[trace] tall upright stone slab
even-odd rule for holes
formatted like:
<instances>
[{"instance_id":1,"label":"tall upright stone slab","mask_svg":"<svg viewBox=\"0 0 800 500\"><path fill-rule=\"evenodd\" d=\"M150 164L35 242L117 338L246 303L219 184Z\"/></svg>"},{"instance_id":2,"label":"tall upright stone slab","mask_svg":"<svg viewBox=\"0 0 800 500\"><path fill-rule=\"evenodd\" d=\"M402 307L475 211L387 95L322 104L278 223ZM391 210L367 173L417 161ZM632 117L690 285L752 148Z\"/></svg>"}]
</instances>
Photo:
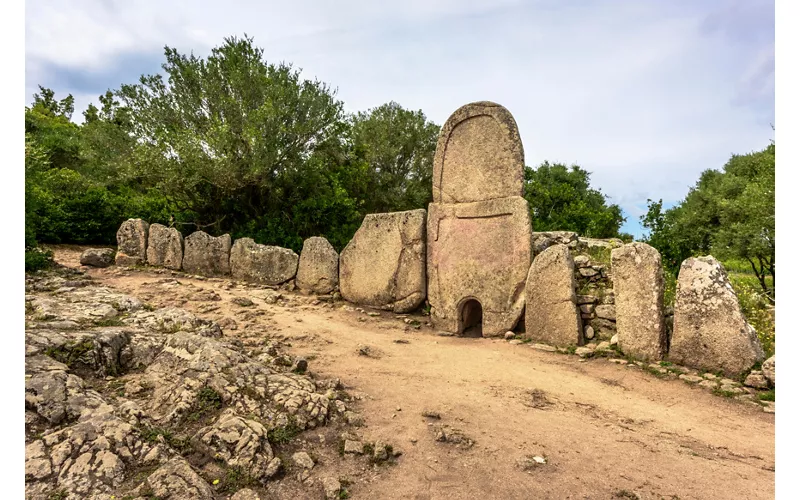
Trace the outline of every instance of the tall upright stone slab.
<instances>
[{"instance_id":1,"label":"tall upright stone slab","mask_svg":"<svg viewBox=\"0 0 800 500\"><path fill-rule=\"evenodd\" d=\"M575 265L568 247L563 244L557 244L547 248L535 257L530 269L526 284L526 311L525 316L526 336L535 341L559 346L582 345L581 321L575 289Z\"/></svg>"},{"instance_id":2,"label":"tall upright stone slab","mask_svg":"<svg viewBox=\"0 0 800 500\"><path fill-rule=\"evenodd\" d=\"M339 281L338 277L339 255L330 243L324 237L310 237L304 241L300 256L296 280L296 284L301 290L318 294L326 294L332 292L337 286Z\"/></svg>"},{"instance_id":3,"label":"tall upright stone slab","mask_svg":"<svg viewBox=\"0 0 800 500\"><path fill-rule=\"evenodd\" d=\"M183 268L186 272L206 276L218 276L229 275L231 271L230 263L231 241L230 235L226 234L219 237L213 237L203 231L196 231L184 239L184 251Z\"/></svg>"},{"instance_id":4,"label":"tall upright stone slab","mask_svg":"<svg viewBox=\"0 0 800 500\"><path fill-rule=\"evenodd\" d=\"M425 230L426 213L424 209L367 215L353 238L342 251L339 260L339 286L343 298L354 303L390 310L399 313L412 311L421 305L426 295Z\"/></svg>"},{"instance_id":5,"label":"tall upright stone slab","mask_svg":"<svg viewBox=\"0 0 800 500\"><path fill-rule=\"evenodd\" d=\"M711 256L686 259L681 265L677 284L673 331L668 359L674 362L701 370L721 371L731 378L736 378L764 358L763 349L753 327L749 325L742 313L738 299L721 264Z\"/></svg>"},{"instance_id":6,"label":"tall upright stone slab","mask_svg":"<svg viewBox=\"0 0 800 500\"><path fill-rule=\"evenodd\" d=\"M624 353L643 360L661 360L667 354L668 340L663 314L664 279L660 253L654 248L644 243L634 242L611 250L612 271L616 310L616 324L619 347Z\"/></svg>"},{"instance_id":7,"label":"tall upright stone slab","mask_svg":"<svg viewBox=\"0 0 800 500\"><path fill-rule=\"evenodd\" d=\"M175 270L180 270L182 265L183 255L183 237L177 229L167 227L157 223L150 225L147 250L147 263L152 266L164 267Z\"/></svg>"},{"instance_id":8,"label":"tall upright stone slab","mask_svg":"<svg viewBox=\"0 0 800 500\"><path fill-rule=\"evenodd\" d=\"M149 229L149 224L141 219L129 219L122 223L117 232L117 240L118 248L115 261L117 265L126 266L131 266L141 264L146 261L146 252Z\"/></svg>"},{"instance_id":9,"label":"tall upright stone slab","mask_svg":"<svg viewBox=\"0 0 800 500\"><path fill-rule=\"evenodd\" d=\"M431 320L437 328L458 334L492 336L502 335L516 325L522 315L526 279L531 261L531 228L527 201L522 197L524 162L523 150L515 120L505 107L489 102L476 102L461 107L452 114L441 130L434 160L433 183L433 200L428 209L427 236L428 299L431 306Z\"/></svg>"}]
</instances>

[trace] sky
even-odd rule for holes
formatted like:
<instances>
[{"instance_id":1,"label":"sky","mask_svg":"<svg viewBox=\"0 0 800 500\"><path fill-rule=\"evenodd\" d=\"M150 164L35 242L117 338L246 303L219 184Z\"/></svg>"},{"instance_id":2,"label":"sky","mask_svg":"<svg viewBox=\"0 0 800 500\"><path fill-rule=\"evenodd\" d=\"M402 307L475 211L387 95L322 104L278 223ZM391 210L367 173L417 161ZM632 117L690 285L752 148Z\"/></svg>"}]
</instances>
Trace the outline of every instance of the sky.
<instances>
[{"instance_id":1,"label":"sky","mask_svg":"<svg viewBox=\"0 0 800 500\"><path fill-rule=\"evenodd\" d=\"M348 112L363 111L393 100L410 110L420 109L439 126L461 105L480 100L494 101L508 108L517 121L528 166L546 161L579 165L591 173L591 184L621 206L627 219L622 230L641 237L639 218L646 210L648 199L662 199L668 207L682 200L704 169L722 167L731 155L764 149L774 137L775 107L775 1L751 0L506 0L304 1L205 1L30 0L26 1L25 100L28 105L40 85L53 89L59 99L70 93L76 98L76 122L87 105L107 90L138 81L139 75L160 73L165 45L204 57L227 36L252 36L268 62L290 62L308 79L318 79L332 86Z\"/></svg>"}]
</instances>

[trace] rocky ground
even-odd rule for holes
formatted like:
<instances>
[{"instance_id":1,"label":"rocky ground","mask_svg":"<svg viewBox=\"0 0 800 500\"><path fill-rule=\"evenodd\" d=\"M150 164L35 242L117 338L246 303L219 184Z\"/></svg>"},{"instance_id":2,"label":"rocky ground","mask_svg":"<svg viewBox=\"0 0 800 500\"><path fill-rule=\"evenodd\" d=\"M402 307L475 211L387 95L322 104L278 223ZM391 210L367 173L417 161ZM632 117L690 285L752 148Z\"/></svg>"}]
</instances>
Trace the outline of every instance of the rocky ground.
<instances>
[{"instance_id":1,"label":"rocky ground","mask_svg":"<svg viewBox=\"0 0 800 500\"><path fill-rule=\"evenodd\" d=\"M352 498L774 498L774 407L740 384L670 366L642 365L615 358L613 349L599 344L569 355L520 342L439 336L426 323L427 317L365 310L340 301L335 295L305 296L291 290L190 276L161 269L83 268L78 263L81 247L59 247L55 257L66 268L26 277L26 487L29 498L53 499Z\"/></svg>"}]
</instances>

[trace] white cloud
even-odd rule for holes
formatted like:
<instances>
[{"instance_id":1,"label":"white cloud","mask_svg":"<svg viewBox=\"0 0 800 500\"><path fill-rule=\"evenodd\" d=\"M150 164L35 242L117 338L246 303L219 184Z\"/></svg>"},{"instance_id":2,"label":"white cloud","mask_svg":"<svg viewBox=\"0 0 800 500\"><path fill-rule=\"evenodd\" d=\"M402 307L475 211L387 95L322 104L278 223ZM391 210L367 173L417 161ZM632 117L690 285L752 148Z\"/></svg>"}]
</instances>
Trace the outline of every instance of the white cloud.
<instances>
[{"instance_id":1,"label":"white cloud","mask_svg":"<svg viewBox=\"0 0 800 500\"><path fill-rule=\"evenodd\" d=\"M764 148L773 134L768 124L774 121L774 27L770 22L775 9L770 2L750 0L711 3L616 0L602 2L524 1L489 2L416 0L401 2L209 2L102 2L85 0L67 3L29 0L26 21L27 90L45 82L61 94L69 92L93 95L106 89L59 87L54 68L88 75L118 71L123 58L133 55L158 55L165 44L203 55L229 35L252 35L270 62L287 61L304 70L304 77L315 77L336 87L349 112L363 110L394 99L406 108L421 109L440 125L460 105L477 100L492 100L507 106L518 122L529 166L546 160L576 163L593 173L592 181L636 219L648 198L674 201L682 198L704 168L720 168L731 154ZM146 72L160 71L156 61Z\"/></svg>"}]
</instances>

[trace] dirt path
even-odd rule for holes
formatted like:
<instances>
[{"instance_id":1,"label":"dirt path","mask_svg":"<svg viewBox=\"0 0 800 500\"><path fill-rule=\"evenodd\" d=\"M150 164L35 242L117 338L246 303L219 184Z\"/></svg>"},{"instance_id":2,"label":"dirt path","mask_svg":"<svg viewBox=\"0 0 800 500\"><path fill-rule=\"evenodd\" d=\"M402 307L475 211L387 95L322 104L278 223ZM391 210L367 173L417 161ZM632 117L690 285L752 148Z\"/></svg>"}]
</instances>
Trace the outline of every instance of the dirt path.
<instances>
[{"instance_id":1,"label":"dirt path","mask_svg":"<svg viewBox=\"0 0 800 500\"><path fill-rule=\"evenodd\" d=\"M279 335L289 340L295 355L307 356L311 373L340 378L351 393L363 395L359 407L367 423L364 431L393 444L404 452L397 465L368 482L352 485L353 498L453 499L472 498L574 498L774 499L774 416L752 405L720 397L678 380L663 380L641 370L600 359L581 361L575 356L548 353L498 340L442 337L426 326L416 331L388 312L373 317L338 304L332 309L299 295L294 307L264 304L252 291L237 287L226 290L222 283L180 278L181 283L212 289L221 297L218 310L202 315L191 301L181 306L211 319L234 317L238 307L229 301L236 296L250 296L264 314L240 323L236 330L225 330L226 336ZM165 276L148 272L123 273L113 268L89 271L94 279L137 296L152 294L146 283ZM476 442L468 449L435 440L435 425L450 425ZM77 268L78 249L57 249L57 260ZM526 455L544 456L547 462L525 471L515 464ZM421 416L426 409L441 413L441 421ZM155 296L152 303L173 302L175 297ZM369 345L372 356L359 355L361 345Z\"/></svg>"}]
</instances>

